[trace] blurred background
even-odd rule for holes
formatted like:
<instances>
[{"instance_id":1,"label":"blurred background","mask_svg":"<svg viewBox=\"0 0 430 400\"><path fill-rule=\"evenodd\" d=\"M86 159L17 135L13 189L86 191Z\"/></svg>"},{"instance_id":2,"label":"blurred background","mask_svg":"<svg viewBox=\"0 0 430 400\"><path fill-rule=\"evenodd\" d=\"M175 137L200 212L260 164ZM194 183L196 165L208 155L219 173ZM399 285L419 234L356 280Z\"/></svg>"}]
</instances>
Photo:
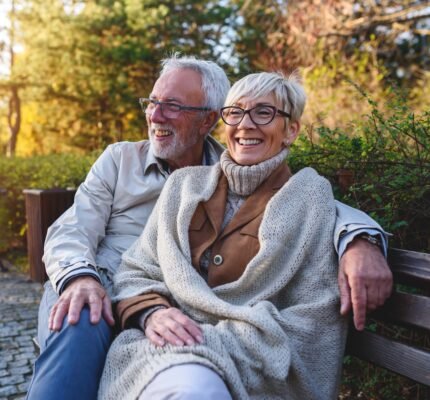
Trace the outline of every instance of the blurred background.
<instances>
[{"instance_id":1,"label":"blurred background","mask_svg":"<svg viewBox=\"0 0 430 400\"><path fill-rule=\"evenodd\" d=\"M110 143L123 140L140 140L146 137L146 124L136 99L148 95L157 76L161 59L174 52L201 57L218 62L226 71L232 82L250 72L277 70L287 73L298 69L303 78L308 97L300 138L294 146L289 161L294 171L309 164L331 180L337 198L367 212L393 234L391 246L430 252L430 2L399 0L259 0L179 1L155 0L0 0L0 258L15 264L25 272L28 267L26 256L26 225L23 189L35 188L42 189L77 187L98 155ZM421 399L419 386L387 377L384 372L362 370L353 363L350 375L346 369L342 398L387 399ZM214 133L222 141L222 125Z\"/></svg>"},{"instance_id":2,"label":"blurred background","mask_svg":"<svg viewBox=\"0 0 430 400\"><path fill-rule=\"evenodd\" d=\"M280 0L242 1L233 0L205 1L102 0L96 1L52 0L0 0L0 151L5 156L25 156L56 153L65 151L83 154L119 140L140 140L145 134L145 124L137 103L137 98L148 94L157 75L160 59L175 51L214 60L224 67L232 81L250 72L265 70L289 71L299 68L303 74L309 98L305 119L308 124L326 124L331 127L345 128L353 120L361 118L369 108L347 80L358 85L378 102L385 102L393 87L401 90L415 112L428 110L430 103L430 5L429 1L381 0L377 1L323 0L284 1Z\"/></svg>"}]
</instances>

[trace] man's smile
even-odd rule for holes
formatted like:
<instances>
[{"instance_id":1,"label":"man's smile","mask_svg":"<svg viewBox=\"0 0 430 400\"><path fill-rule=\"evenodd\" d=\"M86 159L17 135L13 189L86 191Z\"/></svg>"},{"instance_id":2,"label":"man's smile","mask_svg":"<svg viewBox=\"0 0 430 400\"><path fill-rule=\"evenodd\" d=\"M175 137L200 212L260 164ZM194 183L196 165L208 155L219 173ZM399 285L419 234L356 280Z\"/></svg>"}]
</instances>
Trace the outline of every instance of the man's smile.
<instances>
[{"instance_id":1,"label":"man's smile","mask_svg":"<svg viewBox=\"0 0 430 400\"><path fill-rule=\"evenodd\" d=\"M170 130L166 130L158 129L153 131L156 137L165 137L173 135L173 132Z\"/></svg>"}]
</instances>

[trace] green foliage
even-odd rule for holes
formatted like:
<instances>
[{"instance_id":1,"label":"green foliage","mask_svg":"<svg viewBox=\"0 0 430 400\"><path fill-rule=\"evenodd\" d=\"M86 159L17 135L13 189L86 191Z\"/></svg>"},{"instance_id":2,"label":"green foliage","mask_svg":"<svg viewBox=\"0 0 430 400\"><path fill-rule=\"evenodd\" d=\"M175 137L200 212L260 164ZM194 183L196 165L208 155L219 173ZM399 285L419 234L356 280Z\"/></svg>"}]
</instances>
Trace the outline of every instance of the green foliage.
<instances>
[{"instance_id":1,"label":"green foliage","mask_svg":"<svg viewBox=\"0 0 430 400\"><path fill-rule=\"evenodd\" d=\"M387 111L382 112L375 101L362 92L372 110L359 121L351 123L348 133L341 129L333 129L323 126L315 130L309 129L306 136L301 137L293 149L290 163L294 170L310 164L322 174L328 177L334 185L335 194L339 200L363 210L379 221L386 230L394 234L391 244L399 247L430 252L430 111L416 114L409 109L401 95L395 92L385 106ZM345 177L352 179L351 185L344 181Z\"/></svg>"},{"instance_id":2,"label":"green foliage","mask_svg":"<svg viewBox=\"0 0 430 400\"><path fill-rule=\"evenodd\" d=\"M416 383L406 378L401 377L386 370L373 365L350 356L344 358L343 369L343 376L339 399L350 400L356 399L371 400L404 400L408 399L415 400L423 400L427 399L425 392L426 390L424 386Z\"/></svg>"},{"instance_id":3,"label":"green foliage","mask_svg":"<svg viewBox=\"0 0 430 400\"><path fill-rule=\"evenodd\" d=\"M0 178L2 193L0 197L0 224L3 229L0 242L0 253L13 248L23 247L23 238L25 231L25 209L23 189L43 189L76 187L84 180L86 175L98 155L94 153L86 156L80 156L69 154L56 154L48 156L39 156L28 158L17 157L13 158L0 158Z\"/></svg>"},{"instance_id":4,"label":"green foliage","mask_svg":"<svg viewBox=\"0 0 430 400\"><path fill-rule=\"evenodd\" d=\"M0 77L0 95L9 97L11 88L17 86L22 103L22 121L18 139L17 154L24 155L90 150L104 148L106 144L121 140L136 140L145 135L145 122L136 98L148 95L159 70L160 60L175 51L219 61L232 78L258 70L290 70L298 67L303 68L309 94L308 109L304 122L316 123L324 117L329 126L343 127L351 117L362 112L352 96L338 83L344 75L363 85L378 99L383 98L391 77L407 88L418 110L429 106L426 88L430 79L428 72L428 44L418 28L428 11L407 22L402 16L424 11L425 1L419 0L413 4L392 0L379 4L359 4L351 0L342 0L340 4L315 0L289 2L282 0L264 0L257 2L234 0L220 2L196 0L86 0L74 1L46 0L13 0L16 4L14 31L9 33L22 50L17 52L11 73ZM0 150L4 151L9 135L7 124L8 100L0 102ZM383 25L388 28L382 30L378 20L390 10L398 10ZM401 79L396 77L399 71L405 76Z\"/></svg>"},{"instance_id":5,"label":"green foliage","mask_svg":"<svg viewBox=\"0 0 430 400\"><path fill-rule=\"evenodd\" d=\"M237 29L236 51L239 61L237 66L241 74L261 70L280 70L286 72L301 68L308 96L307 109L302 122L306 124L324 123L330 127L345 128L351 119L355 119L368 110L348 86L343 84L343 78L347 77L358 83L380 101L386 98L387 90L393 81L407 90L409 100L413 102L414 109L423 111L429 108L430 104L427 88L429 84L429 50L425 32L417 28L429 13L427 2L420 0L413 2L390 0L382 2L361 2L346 0L334 2L315 0L290 1L280 0L264 0L257 2L231 0L239 5L242 19Z\"/></svg>"},{"instance_id":6,"label":"green foliage","mask_svg":"<svg viewBox=\"0 0 430 400\"><path fill-rule=\"evenodd\" d=\"M198 0L189 1L117 0L92 1L88 0L69 4L56 0L21 0L22 4L17 15L19 23L20 42L26 51L20 54L13 70L11 79L20 84L24 108L33 105L36 109L34 113L25 113L23 130L29 130L39 153L103 148L110 143L123 140L140 140L145 133L145 120L140 110L137 99L142 96L147 97L158 74L161 59L176 51L215 60L221 56L224 49L228 47L229 27L234 24L230 5ZM224 46L218 45L227 39Z\"/></svg>"}]
</instances>

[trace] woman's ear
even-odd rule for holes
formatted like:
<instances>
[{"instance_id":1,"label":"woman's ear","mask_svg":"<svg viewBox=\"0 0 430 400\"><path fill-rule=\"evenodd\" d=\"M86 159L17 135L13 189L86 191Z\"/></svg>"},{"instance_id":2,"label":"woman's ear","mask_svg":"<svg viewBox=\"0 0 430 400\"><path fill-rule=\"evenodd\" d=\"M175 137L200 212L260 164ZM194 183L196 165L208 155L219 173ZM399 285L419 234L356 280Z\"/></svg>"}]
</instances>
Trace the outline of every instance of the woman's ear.
<instances>
[{"instance_id":1,"label":"woman's ear","mask_svg":"<svg viewBox=\"0 0 430 400\"><path fill-rule=\"evenodd\" d=\"M299 121L295 121L288 124L287 123L286 132L286 136L283 142L286 147L289 147L296 139L300 131L300 126L301 126Z\"/></svg>"}]
</instances>

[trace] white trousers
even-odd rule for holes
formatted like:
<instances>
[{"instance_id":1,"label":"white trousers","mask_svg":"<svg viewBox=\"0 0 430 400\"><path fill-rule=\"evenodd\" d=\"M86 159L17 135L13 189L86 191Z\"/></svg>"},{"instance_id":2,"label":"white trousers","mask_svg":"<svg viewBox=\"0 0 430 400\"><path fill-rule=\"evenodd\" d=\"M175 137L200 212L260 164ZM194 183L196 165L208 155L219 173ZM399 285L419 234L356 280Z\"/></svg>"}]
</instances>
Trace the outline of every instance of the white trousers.
<instances>
[{"instance_id":1,"label":"white trousers","mask_svg":"<svg viewBox=\"0 0 430 400\"><path fill-rule=\"evenodd\" d=\"M154 379L144 390L140 395L139 400L233 400L224 382L219 375L209 368L198 364L183 364L166 369L154 378Z\"/></svg>"}]
</instances>

